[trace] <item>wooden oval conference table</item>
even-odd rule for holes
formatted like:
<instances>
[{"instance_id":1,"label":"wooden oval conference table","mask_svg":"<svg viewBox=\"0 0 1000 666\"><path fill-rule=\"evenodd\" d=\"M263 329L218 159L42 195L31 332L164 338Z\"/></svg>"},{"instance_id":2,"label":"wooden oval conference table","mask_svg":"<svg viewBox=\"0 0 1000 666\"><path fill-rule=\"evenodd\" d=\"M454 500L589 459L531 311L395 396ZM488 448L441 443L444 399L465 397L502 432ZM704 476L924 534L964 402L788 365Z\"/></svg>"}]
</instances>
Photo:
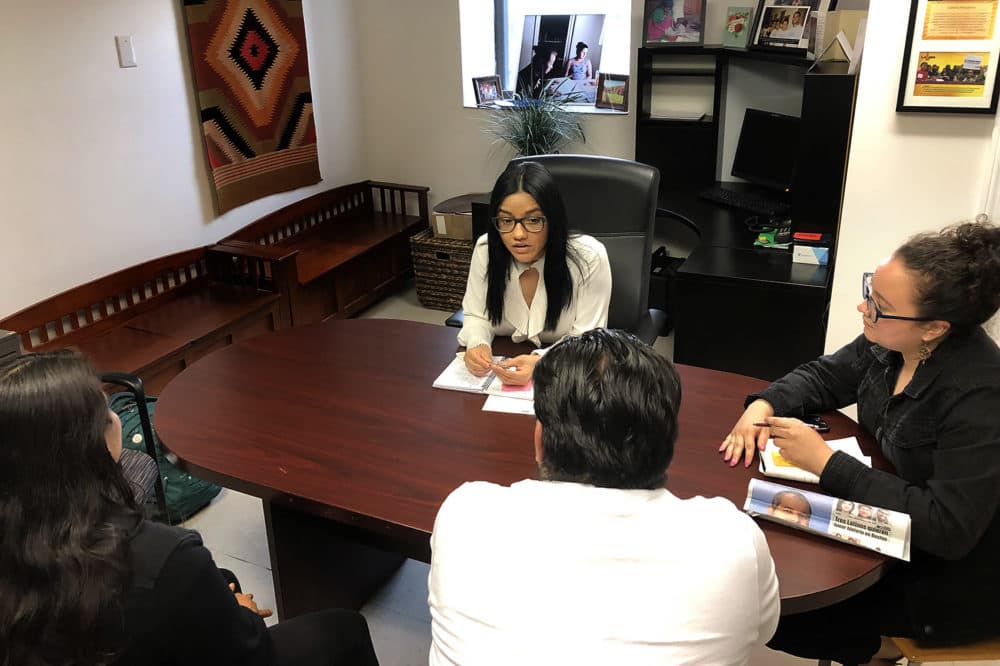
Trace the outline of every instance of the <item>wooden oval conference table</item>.
<instances>
[{"instance_id":1,"label":"wooden oval conference table","mask_svg":"<svg viewBox=\"0 0 1000 666\"><path fill-rule=\"evenodd\" d=\"M430 561L429 537L438 508L450 492L465 481L484 480L506 485L535 475L532 416L482 411L484 396L432 388L432 383L456 353L456 329L395 320L356 319L283 330L227 346L199 360L170 382L160 396L154 420L161 439L191 473L263 499L278 612L283 619L328 606L359 607L407 557ZM741 413L745 395L766 385L762 380L689 366L678 366L683 388L679 437L665 486L679 497L722 496L741 508L756 468L728 468L716 450ZM827 606L865 589L879 578L887 564L884 556L761 520L777 568L784 614ZM841 414L827 414L831 437L856 435L867 453L876 453L875 465L884 465L871 438ZM495 352L509 354L524 348L508 344L495 343Z\"/></svg>"}]
</instances>

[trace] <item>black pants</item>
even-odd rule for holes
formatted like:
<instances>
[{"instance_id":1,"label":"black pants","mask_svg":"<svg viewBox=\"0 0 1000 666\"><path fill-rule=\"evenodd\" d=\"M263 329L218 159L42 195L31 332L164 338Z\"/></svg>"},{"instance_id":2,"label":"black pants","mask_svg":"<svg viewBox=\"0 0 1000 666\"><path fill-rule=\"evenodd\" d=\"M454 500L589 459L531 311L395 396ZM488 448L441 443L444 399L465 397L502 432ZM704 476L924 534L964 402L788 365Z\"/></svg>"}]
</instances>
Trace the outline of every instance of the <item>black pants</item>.
<instances>
[{"instance_id":1,"label":"black pants","mask_svg":"<svg viewBox=\"0 0 1000 666\"><path fill-rule=\"evenodd\" d=\"M379 666L365 618L354 610L332 609L313 613L282 621L269 628L275 655L276 666ZM242 592L239 582L230 570L219 569L227 582L235 584L235 592Z\"/></svg>"},{"instance_id":2,"label":"black pants","mask_svg":"<svg viewBox=\"0 0 1000 666\"><path fill-rule=\"evenodd\" d=\"M814 611L781 617L775 636L767 645L772 649L789 653L805 659L826 659L851 666L868 662L879 649L882 636L912 637L915 633L906 614L905 599L899 578L890 572L888 576L861 593L840 603Z\"/></svg>"}]
</instances>

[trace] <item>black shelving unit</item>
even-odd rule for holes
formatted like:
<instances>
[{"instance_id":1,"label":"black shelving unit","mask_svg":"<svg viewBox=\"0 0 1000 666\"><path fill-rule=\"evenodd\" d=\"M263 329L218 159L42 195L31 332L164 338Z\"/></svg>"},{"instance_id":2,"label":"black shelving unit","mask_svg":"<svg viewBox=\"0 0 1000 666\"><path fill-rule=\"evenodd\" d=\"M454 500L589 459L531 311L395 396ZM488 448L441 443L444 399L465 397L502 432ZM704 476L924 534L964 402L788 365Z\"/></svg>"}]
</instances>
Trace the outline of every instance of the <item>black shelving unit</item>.
<instances>
[{"instance_id":1,"label":"black shelving unit","mask_svg":"<svg viewBox=\"0 0 1000 666\"><path fill-rule=\"evenodd\" d=\"M798 165L791 189L791 215L793 230L826 232L836 239L847 162L857 77L847 73L847 63L816 63L798 55L707 46L638 49L636 159L658 167L661 173L660 207L691 220L700 233L696 245L678 269L670 288L669 310L674 322L674 362L745 374L771 380L822 354L835 256L827 267L793 263L788 250L754 248L756 234L747 227L748 213L700 199L697 192L715 182L723 137L739 128L725 127L727 79L751 71L792 67L783 74L802 75ZM679 82L697 75L710 82L711 98L703 107L713 111L700 119L655 118L653 99L669 108L669 100L651 90L661 77L674 77ZM751 187L745 184L731 184L736 189Z\"/></svg>"},{"instance_id":2,"label":"black shelving unit","mask_svg":"<svg viewBox=\"0 0 1000 666\"><path fill-rule=\"evenodd\" d=\"M734 60L766 62L806 68L814 63L800 55L792 55L761 50L725 48L720 45L639 48L638 53L636 147L636 160L655 166L661 171L661 184L707 186L715 181L721 131L719 123L724 120L725 97L730 62ZM656 84L674 79L680 81L692 78L711 81L711 112L696 119L653 115L652 102L653 89ZM696 58L699 66L692 65Z\"/></svg>"}]
</instances>

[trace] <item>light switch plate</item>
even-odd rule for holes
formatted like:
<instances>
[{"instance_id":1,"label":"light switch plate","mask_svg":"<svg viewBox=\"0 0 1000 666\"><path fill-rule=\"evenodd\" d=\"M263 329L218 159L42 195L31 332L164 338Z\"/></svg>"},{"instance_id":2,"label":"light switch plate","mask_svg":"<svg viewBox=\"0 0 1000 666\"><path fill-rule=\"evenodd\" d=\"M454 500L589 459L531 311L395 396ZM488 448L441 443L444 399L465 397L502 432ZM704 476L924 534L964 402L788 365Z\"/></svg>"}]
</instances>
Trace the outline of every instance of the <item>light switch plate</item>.
<instances>
[{"instance_id":1,"label":"light switch plate","mask_svg":"<svg viewBox=\"0 0 1000 666\"><path fill-rule=\"evenodd\" d=\"M137 67L137 63L133 46L133 39L131 35L119 35L115 37L120 68L126 68Z\"/></svg>"}]
</instances>

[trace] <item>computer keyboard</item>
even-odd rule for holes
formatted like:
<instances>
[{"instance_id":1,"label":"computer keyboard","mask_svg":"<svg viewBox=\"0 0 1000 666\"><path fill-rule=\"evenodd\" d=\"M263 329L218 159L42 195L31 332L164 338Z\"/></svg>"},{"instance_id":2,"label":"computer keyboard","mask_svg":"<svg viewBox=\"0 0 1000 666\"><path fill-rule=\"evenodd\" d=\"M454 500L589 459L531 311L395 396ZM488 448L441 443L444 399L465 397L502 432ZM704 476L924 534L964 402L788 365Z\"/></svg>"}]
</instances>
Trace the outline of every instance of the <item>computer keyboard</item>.
<instances>
[{"instance_id":1,"label":"computer keyboard","mask_svg":"<svg viewBox=\"0 0 1000 666\"><path fill-rule=\"evenodd\" d=\"M788 204L776 198L752 192L746 192L733 190L722 187L713 187L699 192L698 197L720 204L737 208L761 215L772 217L786 215L789 210Z\"/></svg>"}]
</instances>

